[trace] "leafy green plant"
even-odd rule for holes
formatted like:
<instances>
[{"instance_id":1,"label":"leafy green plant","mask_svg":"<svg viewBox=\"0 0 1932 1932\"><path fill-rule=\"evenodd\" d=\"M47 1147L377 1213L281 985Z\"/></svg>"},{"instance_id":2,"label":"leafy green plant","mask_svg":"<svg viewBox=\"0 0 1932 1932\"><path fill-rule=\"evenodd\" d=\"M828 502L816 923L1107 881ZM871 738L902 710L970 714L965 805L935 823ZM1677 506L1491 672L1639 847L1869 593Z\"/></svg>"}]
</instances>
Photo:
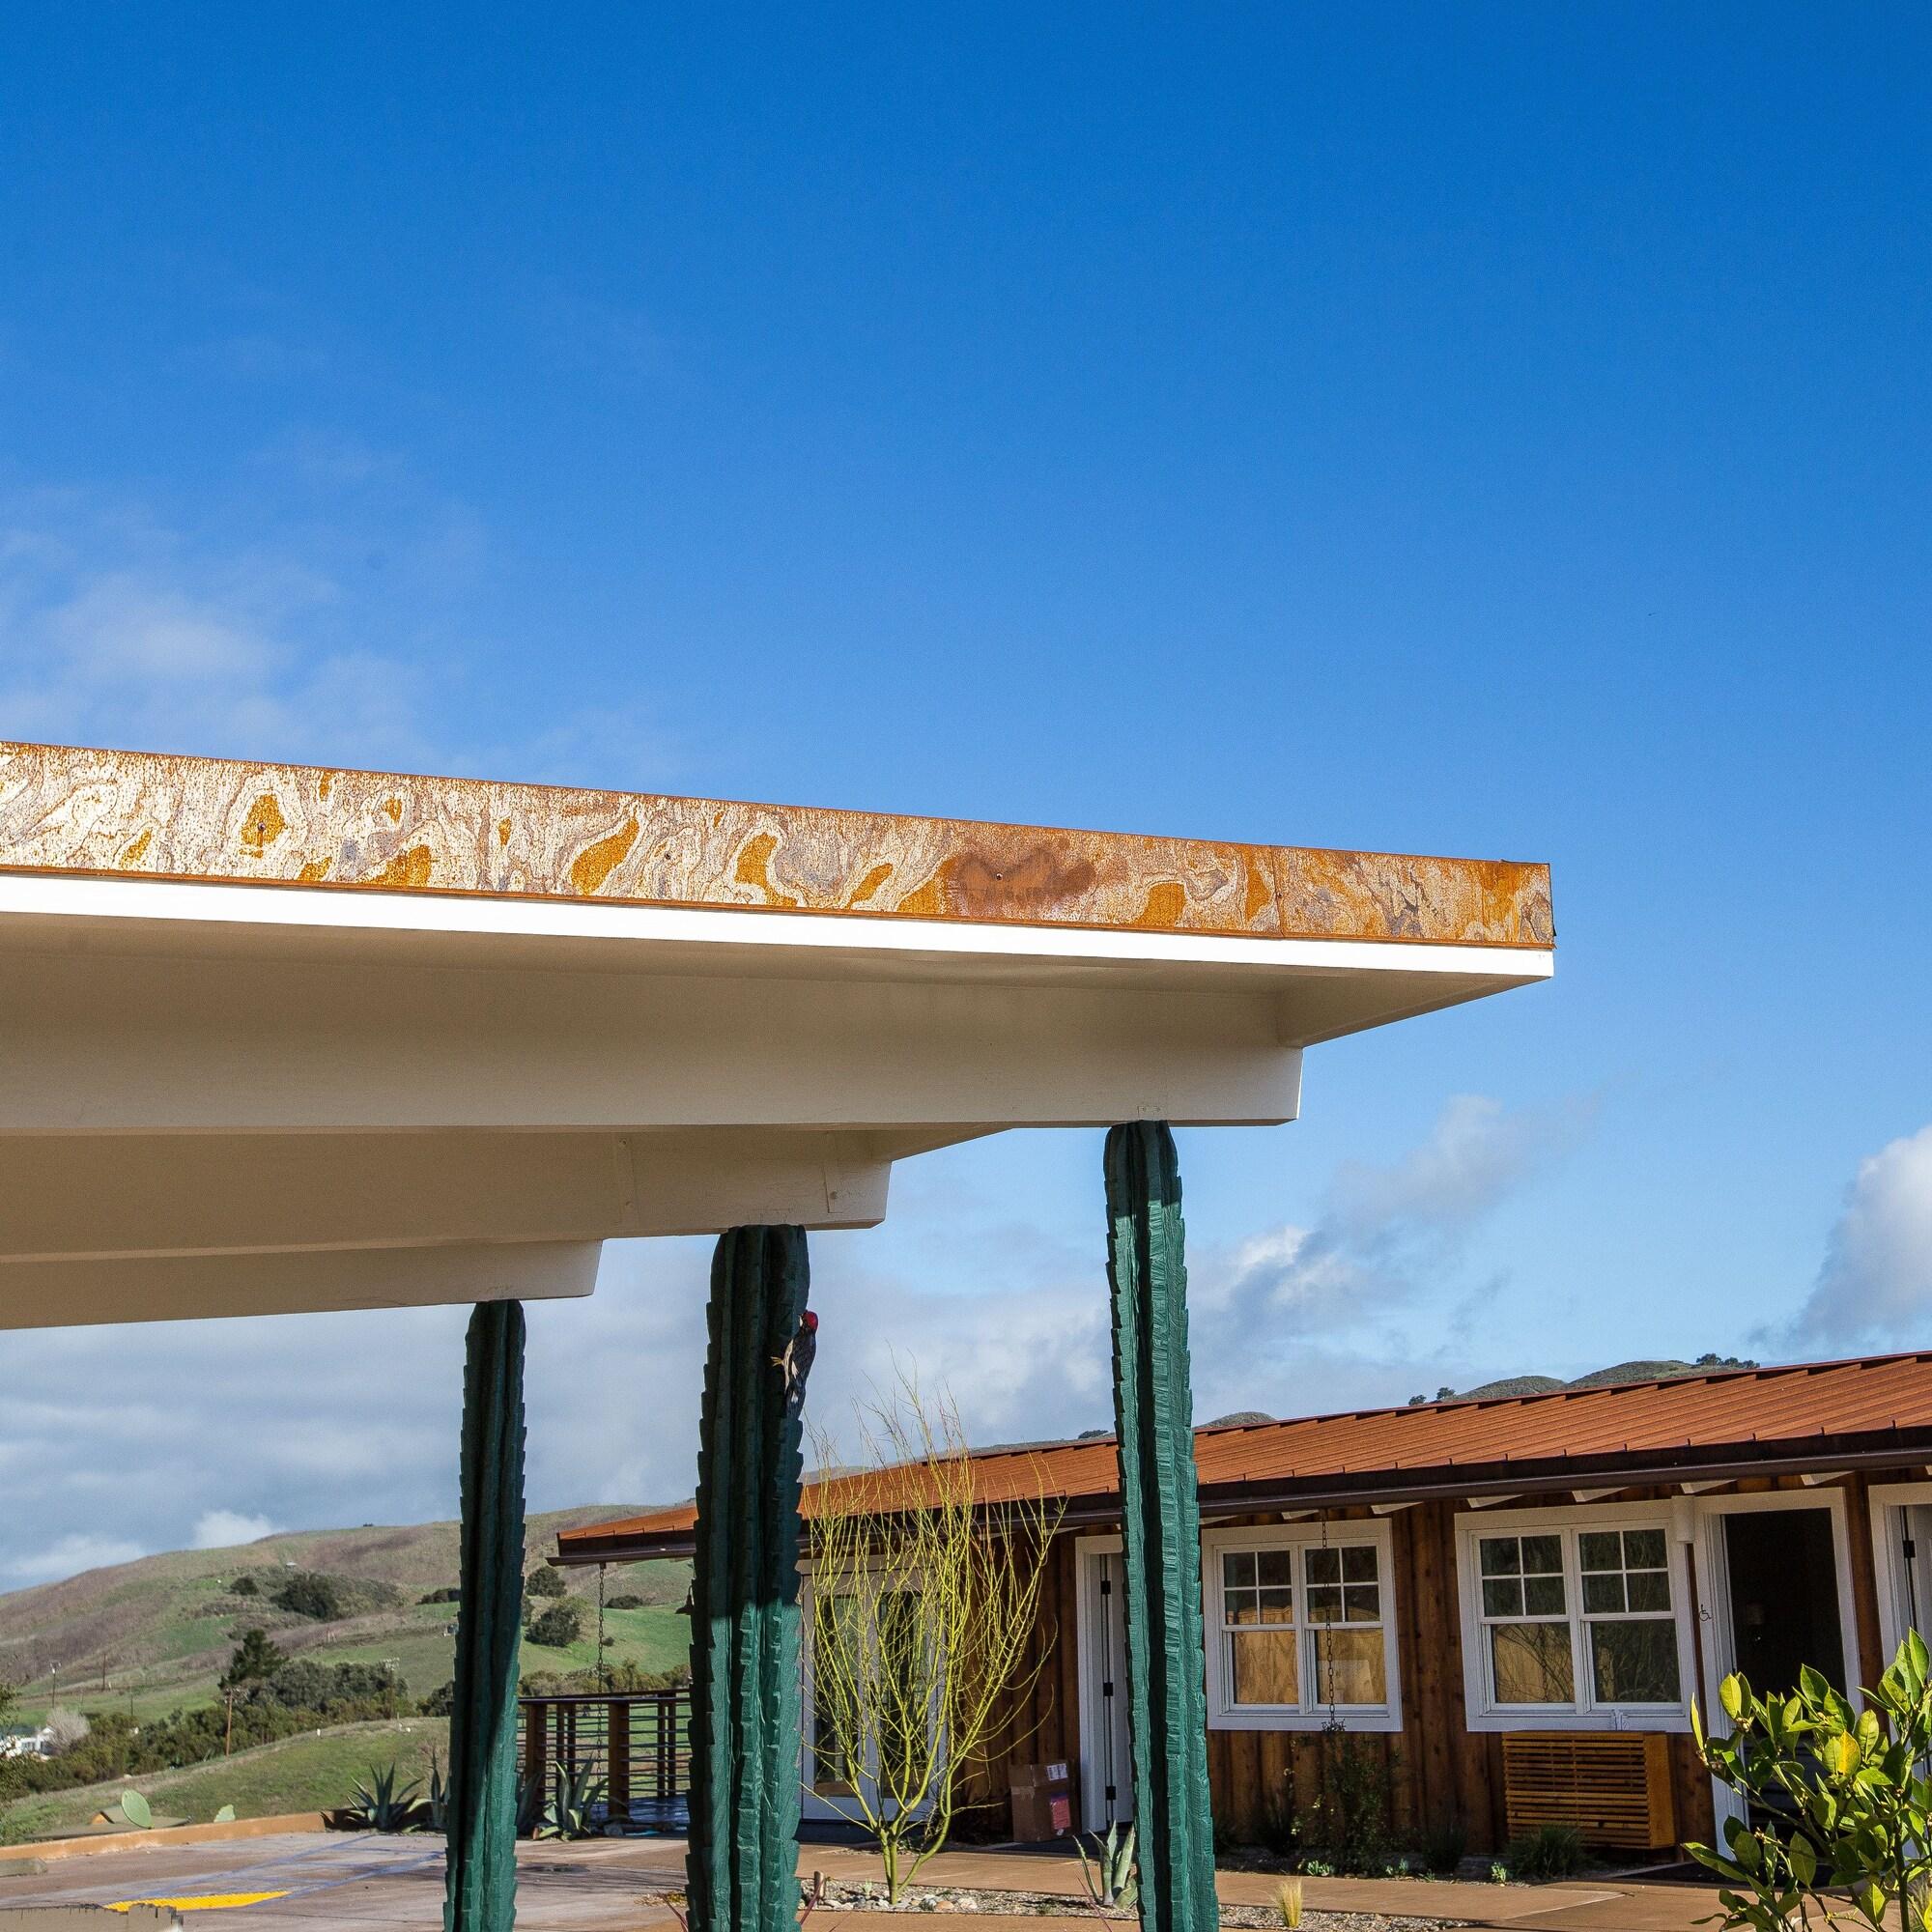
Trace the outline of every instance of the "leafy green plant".
<instances>
[{"instance_id":1,"label":"leafy green plant","mask_svg":"<svg viewBox=\"0 0 1932 1932\"><path fill-rule=\"evenodd\" d=\"M123 1815L132 1827L143 1831L152 1829L154 1821L151 1807L146 1798L139 1792L130 1788L123 1792L120 1804Z\"/></svg>"},{"instance_id":2,"label":"leafy green plant","mask_svg":"<svg viewBox=\"0 0 1932 1932\"><path fill-rule=\"evenodd\" d=\"M431 1832L444 1834L447 1829L448 1784L440 1764L440 1753L432 1749L428 1788L424 1807L424 1821Z\"/></svg>"},{"instance_id":3,"label":"leafy green plant","mask_svg":"<svg viewBox=\"0 0 1932 1932\"><path fill-rule=\"evenodd\" d=\"M397 1833L409 1830L418 1811L417 1794L420 1786L415 1781L400 1786L398 1767L393 1763L382 1770L371 1767L368 1782L357 1781L351 1805L347 1809L352 1828Z\"/></svg>"},{"instance_id":4,"label":"leafy green plant","mask_svg":"<svg viewBox=\"0 0 1932 1932\"><path fill-rule=\"evenodd\" d=\"M1321 1734L1320 1781L1297 1807L1293 1822L1293 1839L1303 1852L1302 1869L1313 1872L1318 1864L1346 1873L1381 1875L1396 1853L1388 1819L1388 1787L1396 1757L1368 1737L1349 1731L1338 1722L1326 1725Z\"/></svg>"},{"instance_id":5,"label":"leafy green plant","mask_svg":"<svg viewBox=\"0 0 1932 1932\"><path fill-rule=\"evenodd\" d=\"M605 1798L606 1783L588 1760L567 1766L559 1762L552 1767L552 1793L533 1833L536 1837L574 1840L593 1835L597 1829L592 1813Z\"/></svg>"},{"instance_id":6,"label":"leafy green plant","mask_svg":"<svg viewBox=\"0 0 1932 1932\"><path fill-rule=\"evenodd\" d=\"M1533 1832L1519 1835L1505 1848L1504 1861L1515 1879L1533 1882L1556 1880L1574 1876L1587 1867L1589 1861L1580 1835L1574 1827L1558 1824L1545 1824Z\"/></svg>"},{"instance_id":7,"label":"leafy green plant","mask_svg":"<svg viewBox=\"0 0 1932 1932\"><path fill-rule=\"evenodd\" d=\"M1090 1898L1098 1911L1132 1910L1138 1901L1138 1869L1135 1854L1136 1831L1130 1824L1122 1836L1119 1823L1110 1824L1104 1837L1094 1836L1090 1842L1076 1835L1074 1841ZM1088 1843L1093 1845L1093 1858L1089 1858Z\"/></svg>"},{"instance_id":8,"label":"leafy green plant","mask_svg":"<svg viewBox=\"0 0 1932 1932\"><path fill-rule=\"evenodd\" d=\"M566 1594L566 1584L559 1571L543 1564L531 1572L526 1580L525 1591L526 1599L562 1599Z\"/></svg>"},{"instance_id":9,"label":"leafy green plant","mask_svg":"<svg viewBox=\"0 0 1932 1932\"><path fill-rule=\"evenodd\" d=\"M217 1824L223 1824L235 1822L237 1815L234 1804L224 1804L213 1815L212 1822Z\"/></svg>"},{"instance_id":10,"label":"leafy green plant","mask_svg":"<svg viewBox=\"0 0 1932 1932\"><path fill-rule=\"evenodd\" d=\"M554 1604L532 1617L525 1632L526 1638L534 1645L552 1648L567 1648L578 1641L582 1633L582 1610L573 1603L564 1601Z\"/></svg>"},{"instance_id":11,"label":"leafy green plant","mask_svg":"<svg viewBox=\"0 0 1932 1932\"><path fill-rule=\"evenodd\" d=\"M218 1682L222 1690L238 1690L249 1684L270 1679L288 1661L286 1653L259 1628L251 1628L243 1632L239 1645L232 1655L228 1668Z\"/></svg>"},{"instance_id":12,"label":"leafy green plant","mask_svg":"<svg viewBox=\"0 0 1932 1932\"><path fill-rule=\"evenodd\" d=\"M1726 1820L1723 1850L1692 1842L1685 1850L1723 1881L1721 1925L1771 1932L1833 1915L1826 1893L1844 1893L1873 1932L1881 1932L1889 1912L1911 1932L1932 1932L1932 1778L1925 1770L1932 1751L1932 1695L1926 1644L1911 1631L1860 1713L1815 1668L1804 1667L1795 1692L1760 1696L1741 1674L1723 1680L1719 1698L1731 1726L1726 1737L1709 1736L1693 1704L1691 1716L1698 1752L1712 1774L1745 1799L1750 1820Z\"/></svg>"},{"instance_id":13,"label":"leafy green plant","mask_svg":"<svg viewBox=\"0 0 1932 1932\"><path fill-rule=\"evenodd\" d=\"M1460 1823L1449 1823L1432 1830L1423 1840L1422 1857L1426 1869L1438 1876L1451 1876L1459 1869L1467 1851L1466 1832Z\"/></svg>"}]
</instances>

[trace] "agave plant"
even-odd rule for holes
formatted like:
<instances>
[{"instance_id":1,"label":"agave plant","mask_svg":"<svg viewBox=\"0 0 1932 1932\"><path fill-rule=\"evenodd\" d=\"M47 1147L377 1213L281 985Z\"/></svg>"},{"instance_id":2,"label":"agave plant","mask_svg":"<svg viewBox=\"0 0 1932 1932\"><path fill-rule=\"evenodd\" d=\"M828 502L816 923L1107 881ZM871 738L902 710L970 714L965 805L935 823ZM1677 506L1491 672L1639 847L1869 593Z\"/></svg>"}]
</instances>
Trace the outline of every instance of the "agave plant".
<instances>
[{"instance_id":1,"label":"agave plant","mask_svg":"<svg viewBox=\"0 0 1932 1932\"><path fill-rule=\"evenodd\" d=\"M1089 1858L1087 1844L1076 1835L1075 1847L1080 1858L1083 1876L1093 1903L1098 1911L1132 1910L1138 1901L1138 1871L1135 1857L1136 1827L1129 1825L1122 1836L1118 1823L1110 1824L1104 1838L1093 1838L1093 1859Z\"/></svg>"},{"instance_id":2,"label":"agave plant","mask_svg":"<svg viewBox=\"0 0 1932 1932\"><path fill-rule=\"evenodd\" d=\"M561 1761L553 1768L553 1792L534 1835L541 1837L568 1840L590 1836L596 1829L590 1814L603 1802L606 1791L605 1779L596 1776L589 1760L565 1766Z\"/></svg>"},{"instance_id":3,"label":"agave plant","mask_svg":"<svg viewBox=\"0 0 1932 1932\"><path fill-rule=\"evenodd\" d=\"M385 1833L407 1832L417 1814L419 1784L413 1781L400 1788L398 1767L393 1763L384 1769L370 1768L368 1783L357 1781L348 1814L352 1827Z\"/></svg>"},{"instance_id":4,"label":"agave plant","mask_svg":"<svg viewBox=\"0 0 1932 1932\"><path fill-rule=\"evenodd\" d=\"M433 1749L425 1809L425 1820L428 1830L437 1833L447 1833L448 1784L441 1768L439 1753Z\"/></svg>"}]
</instances>

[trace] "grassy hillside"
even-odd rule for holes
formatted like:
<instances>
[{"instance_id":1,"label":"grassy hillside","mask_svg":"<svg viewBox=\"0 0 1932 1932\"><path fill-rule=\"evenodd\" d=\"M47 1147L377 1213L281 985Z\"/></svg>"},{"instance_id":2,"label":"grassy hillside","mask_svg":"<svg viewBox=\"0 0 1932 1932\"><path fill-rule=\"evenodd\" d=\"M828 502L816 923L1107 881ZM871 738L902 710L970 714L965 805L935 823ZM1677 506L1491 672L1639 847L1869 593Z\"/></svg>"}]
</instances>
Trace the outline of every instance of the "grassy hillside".
<instances>
[{"instance_id":1,"label":"grassy hillside","mask_svg":"<svg viewBox=\"0 0 1932 1932\"><path fill-rule=\"evenodd\" d=\"M36 1720L54 1698L80 1709L129 1708L138 1719L211 1700L240 1630L263 1627L285 1651L326 1662L393 1660L417 1697L452 1675L454 1605L418 1604L420 1595L457 1580L458 1524L444 1523L288 1533L231 1549L163 1553L0 1597L0 1676L23 1686L20 1721ZM684 1658L689 1627L675 1612L689 1584L689 1564L658 1563L608 1570L607 1592L643 1596L646 1608L608 1613L611 1659L656 1671ZM270 1591L280 1574L298 1568L395 1592L394 1605L322 1624L278 1609L266 1596L236 1596L230 1585L246 1574ZM568 1590L584 1610L585 1639L567 1651L525 1647L525 1672L583 1668L594 1662L595 1571L562 1572ZM637 1513L634 1507L612 1506L534 1515L526 1531L531 1567L551 1548L557 1530Z\"/></svg>"},{"instance_id":2,"label":"grassy hillside","mask_svg":"<svg viewBox=\"0 0 1932 1932\"><path fill-rule=\"evenodd\" d=\"M404 1782L427 1780L432 1750L447 1765L447 1720L418 1719L349 1725L302 1735L180 1771L128 1778L18 1801L0 1809L0 1841L13 1843L82 1825L131 1786L149 1799L156 1812L203 1824L227 1804L242 1818L335 1808L350 1803L355 1785L373 1768L397 1764Z\"/></svg>"}]
</instances>

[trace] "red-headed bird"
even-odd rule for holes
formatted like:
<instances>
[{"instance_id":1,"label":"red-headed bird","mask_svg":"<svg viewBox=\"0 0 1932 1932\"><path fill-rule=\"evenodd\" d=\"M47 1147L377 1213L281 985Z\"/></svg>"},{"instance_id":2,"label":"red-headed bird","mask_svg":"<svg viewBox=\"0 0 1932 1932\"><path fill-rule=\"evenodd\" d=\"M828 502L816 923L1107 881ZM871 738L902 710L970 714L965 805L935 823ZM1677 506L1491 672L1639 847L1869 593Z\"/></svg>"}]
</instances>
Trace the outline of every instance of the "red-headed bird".
<instances>
[{"instance_id":1,"label":"red-headed bird","mask_svg":"<svg viewBox=\"0 0 1932 1932\"><path fill-rule=\"evenodd\" d=\"M785 1382L784 1413L787 1421L800 1413L804 1403L806 1383L815 1357L818 1324L818 1315L808 1309L803 1314L798 1327L781 1355L773 1358L773 1365L783 1372Z\"/></svg>"}]
</instances>

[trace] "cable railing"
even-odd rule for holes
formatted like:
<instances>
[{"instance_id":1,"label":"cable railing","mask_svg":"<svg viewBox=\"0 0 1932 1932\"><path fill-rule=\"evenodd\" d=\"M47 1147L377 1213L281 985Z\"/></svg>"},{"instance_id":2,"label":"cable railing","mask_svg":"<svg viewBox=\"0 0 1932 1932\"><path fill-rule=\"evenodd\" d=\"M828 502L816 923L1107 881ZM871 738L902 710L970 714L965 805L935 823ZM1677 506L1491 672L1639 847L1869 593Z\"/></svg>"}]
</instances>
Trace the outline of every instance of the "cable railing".
<instances>
[{"instance_id":1,"label":"cable railing","mask_svg":"<svg viewBox=\"0 0 1932 1932\"><path fill-rule=\"evenodd\" d=\"M553 1788L553 1768L561 1765L568 1770L587 1765L606 1786L605 1817L646 1825L662 1821L667 1810L687 1797L690 1764L690 1692L688 1687L649 1691L523 1696L520 1700L519 1760L526 1778L539 1778L547 1791Z\"/></svg>"}]
</instances>

